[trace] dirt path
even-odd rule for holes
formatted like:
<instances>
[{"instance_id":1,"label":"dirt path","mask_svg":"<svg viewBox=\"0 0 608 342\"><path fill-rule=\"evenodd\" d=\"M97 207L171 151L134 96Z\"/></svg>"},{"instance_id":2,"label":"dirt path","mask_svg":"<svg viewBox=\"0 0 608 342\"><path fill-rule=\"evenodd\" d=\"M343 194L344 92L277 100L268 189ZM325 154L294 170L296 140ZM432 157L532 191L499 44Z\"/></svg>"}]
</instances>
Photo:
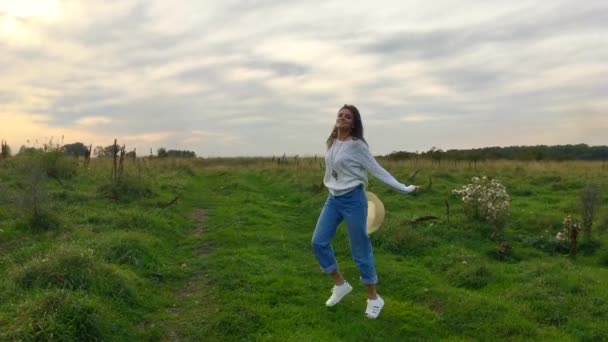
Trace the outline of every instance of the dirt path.
<instances>
[{"instance_id":1,"label":"dirt path","mask_svg":"<svg viewBox=\"0 0 608 342\"><path fill-rule=\"evenodd\" d=\"M192 333L206 329L195 328L199 324L204 325L205 317L214 312L219 312L219 307L215 304L214 296L211 290L207 276L204 269L197 269L192 275L183 285L182 287L177 289L174 295L174 304L166 309L171 321L167 322L167 333L163 341L189 341L197 338ZM198 208L194 210L191 215L192 220L196 226L190 233L189 239L194 242L191 264L196 264L198 259L207 257L211 251L211 246L204 238L208 228L207 210ZM185 263L182 267L189 267Z\"/></svg>"}]
</instances>

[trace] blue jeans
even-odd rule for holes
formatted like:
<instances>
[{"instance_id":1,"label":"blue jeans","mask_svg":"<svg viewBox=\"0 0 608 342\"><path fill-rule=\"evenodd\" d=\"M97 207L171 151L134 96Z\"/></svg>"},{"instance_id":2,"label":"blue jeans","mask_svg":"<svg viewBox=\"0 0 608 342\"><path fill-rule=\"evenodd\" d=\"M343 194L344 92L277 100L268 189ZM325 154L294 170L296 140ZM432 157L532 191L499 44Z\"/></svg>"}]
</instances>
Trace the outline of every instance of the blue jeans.
<instances>
[{"instance_id":1,"label":"blue jeans","mask_svg":"<svg viewBox=\"0 0 608 342\"><path fill-rule=\"evenodd\" d=\"M338 271L338 264L331 243L336 233L338 225L345 219L348 229L352 256L361 274L361 279L364 285L375 285L378 281L375 269L373 253L371 243L367 234L367 198L363 186L361 185L348 193L340 196L329 195L325 203L312 238L312 245L316 256L324 273L331 274Z\"/></svg>"}]
</instances>

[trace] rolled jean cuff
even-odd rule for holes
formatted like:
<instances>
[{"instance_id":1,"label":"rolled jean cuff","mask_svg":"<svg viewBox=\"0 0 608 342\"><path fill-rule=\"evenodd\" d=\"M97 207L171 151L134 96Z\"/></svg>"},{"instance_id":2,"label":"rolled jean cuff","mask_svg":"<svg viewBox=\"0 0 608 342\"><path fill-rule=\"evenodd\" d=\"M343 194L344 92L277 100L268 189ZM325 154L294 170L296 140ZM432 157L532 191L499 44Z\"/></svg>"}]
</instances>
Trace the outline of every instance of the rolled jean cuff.
<instances>
[{"instance_id":1,"label":"rolled jean cuff","mask_svg":"<svg viewBox=\"0 0 608 342\"><path fill-rule=\"evenodd\" d=\"M338 265L336 264L334 264L325 268L322 268L323 272L323 273L327 274L331 274L338 271Z\"/></svg>"},{"instance_id":2,"label":"rolled jean cuff","mask_svg":"<svg viewBox=\"0 0 608 342\"><path fill-rule=\"evenodd\" d=\"M371 278L366 278L360 277L361 281L364 285L376 285L378 283L378 279L376 275L375 277Z\"/></svg>"}]
</instances>

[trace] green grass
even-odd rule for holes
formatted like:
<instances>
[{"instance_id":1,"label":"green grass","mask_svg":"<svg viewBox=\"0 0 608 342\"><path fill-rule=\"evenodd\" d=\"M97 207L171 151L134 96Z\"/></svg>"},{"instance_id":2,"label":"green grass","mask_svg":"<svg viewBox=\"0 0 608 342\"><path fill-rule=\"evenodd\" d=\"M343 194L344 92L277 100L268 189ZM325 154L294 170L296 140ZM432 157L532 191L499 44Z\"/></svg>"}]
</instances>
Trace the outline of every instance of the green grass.
<instances>
[{"instance_id":1,"label":"green grass","mask_svg":"<svg viewBox=\"0 0 608 342\"><path fill-rule=\"evenodd\" d=\"M578 195L589 178L608 191L606 174L594 163L529 163L507 162L479 163L476 170L461 166L381 162L402 182L419 169L415 182L426 185L432 177L432 190L416 195L400 195L371 178L369 189L381 197L387 211L383 227L372 236L379 278L379 291L387 303L378 321L364 318L366 292L351 257L346 228L341 226L333 244L342 270L355 289L334 309L323 306L332 284L321 272L309 243L327 191L318 188L322 174L318 164L308 160L281 166L262 161L230 162L219 160L210 163L154 160L126 166L132 181L125 185L109 183L110 165L105 161L94 161L87 170L82 167L61 182L48 180L48 207L57 218L57 227L47 230L31 230L16 201L24 181L11 160L0 163L0 189L10 197L0 209L0 336L0 340L128 340L259 341L550 340L604 340L608 338L608 237L599 231L606 213L606 190L593 243L582 244L579 256L572 260L559 249L554 238L566 214L578 214ZM458 199L450 191L469 182L471 177L482 175L499 178L512 196L512 208L505 236L514 249L507 259L498 258L491 228L465 219ZM414 218L429 215L437 216L440 220L412 223ZM450 206L450 221L446 216L446 200Z\"/></svg>"}]
</instances>

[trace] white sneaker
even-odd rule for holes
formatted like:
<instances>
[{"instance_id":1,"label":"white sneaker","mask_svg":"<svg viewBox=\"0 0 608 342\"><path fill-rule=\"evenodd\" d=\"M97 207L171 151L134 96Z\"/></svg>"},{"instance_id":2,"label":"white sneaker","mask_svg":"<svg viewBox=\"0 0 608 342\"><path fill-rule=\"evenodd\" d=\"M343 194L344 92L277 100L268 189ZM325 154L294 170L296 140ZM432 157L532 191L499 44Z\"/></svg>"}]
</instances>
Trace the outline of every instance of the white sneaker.
<instances>
[{"instance_id":1,"label":"white sneaker","mask_svg":"<svg viewBox=\"0 0 608 342\"><path fill-rule=\"evenodd\" d=\"M328 300L327 299L326 305L327 307L331 307L339 303L342 299L344 297L349 294L352 290L352 286L347 282L346 281L341 285L335 285L332 289L332 294Z\"/></svg>"},{"instance_id":2,"label":"white sneaker","mask_svg":"<svg viewBox=\"0 0 608 342\"><path fill-rule=\"evenodd\" d=\"M377 294L377 299L373 300L369 299L367 301L367 307L365 313L368 319L376 319L379 315L384 305L384 302L382 298L378 295Z\"/></svg>"}]
</instances>

